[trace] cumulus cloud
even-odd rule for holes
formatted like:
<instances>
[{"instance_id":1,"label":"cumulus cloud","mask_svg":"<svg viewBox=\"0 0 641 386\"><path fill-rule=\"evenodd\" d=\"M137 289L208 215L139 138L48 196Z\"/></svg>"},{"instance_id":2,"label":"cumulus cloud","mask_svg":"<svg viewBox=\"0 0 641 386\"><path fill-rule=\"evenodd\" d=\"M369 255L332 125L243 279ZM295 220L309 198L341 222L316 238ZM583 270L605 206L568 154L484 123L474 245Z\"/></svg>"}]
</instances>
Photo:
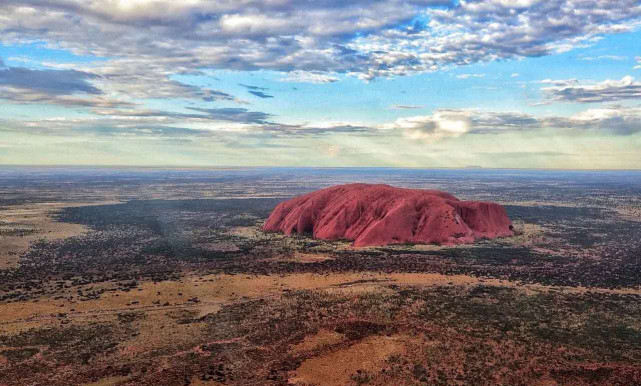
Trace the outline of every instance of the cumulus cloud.
<instances>
[{"instance_id":1,"label":"cumulus cloud","mask_svg":"<svg viewBox=\"0 0 641 386\"><path fill-rule=\"evenodd\" d=\"M555 101L587 103L604 102L611 102L641 98L641 82L635 81L632 76L627 76L619 80L606 80L602 82L591 82L593 83L581 82L577 79L559 80L545 80L541 83L552 85L550 86L541 88L547 102Z\"/></svg>"},{"instance_id":2,"label":"cumulus cloud","mask_svg":"<svg viewBox=\"0 0 641 386\"><path fill-rule=\"evenodd\" d=\"M439 109L430 114L404 118L378 126L349 122L292 124L283 122L268 113L247 108L211 106L211 102L249 104L235 96L201 83L193 84L180 74L205 76L219 70L242 71L278 70L281 82L332 83L351 75L367 81L380 77L402 76L501 60L543 56L593 44L604 35L628 32L641 26L641 5L638 0L451 0L329 0L307 1L292 0L184 1L157 0L101 1L71 0L5 0L0 3L0 44L23 44L37 42L50 48L95 58L94 62L58 63L38 63L38 70L8 66L0 60L0 98L15 103L42 103L85 108L94 115L75 120L29 121L15 127L29 130L46 126L61 132L151 136L215 137L229 131L259 138L275 138L344 135L402 135L412 140L433 141L464 136L544 128L581 132L588 129L626 136L640 131L639 108L608 106L569 116L537 116L508 112ZM543 89L546 102L614 102L639 98L639 83L628 77L618 80L595 82L568 80L546 82ZM250 94L262 98L273 98L265 87L242 84ZM388 108L398 110L410 110L423 107L399 103ZM176 112L142 107L168 105L171 100ZM460 74L461 79L483 76L479 74ZM615 60L596 55L593 60Z\"/></svg>"},{"instance_id":3,"label":"cumulus cloud","mask_svg":"<svg viewBox=\"0 0 641 386\"><path fill-rule=\"evenodd\" d=\"M641 132L641 107L608 106L603 108L591 109L576 114L568 118L550 118L547 123L549 126L564 127L585 130L593 130L609 132L618 135L631 135Z\"/></svg>"},{"instance_id":4,"label":"cumulus cloud","mask_svg":"<svg viewBox=\"0 0 641 386\"><path fill-rule=\"evenodd\" d=\"M635 57L635 59L638 64L633 67L633 69L641 69L641 57Z\"/></svg>"},{"instance_id":5,"label":"cumulus cloud","mask_svg":"<svg viewBox=\"0 0 641 386\"><path fill-rule=\"evenodd\" d=\"M0 40L6 43L42 41L76 53L138 62L143 70L146 66L156 67L149 75L166 78L168 74L205 69L254 70L275 70L287 73L285 79L316 82L329 82L336 78L333 74L351 74L367 80L382 76L396 76L500 59L541 56L590 44L603 35L628 31L640 25L641 6L637 0L574 0L520 1L492 0L476 1L416 0L358 0L346 2L331 0L305 2L294 0L248 0L217 2L194 0L178 2L166 0L147 1L7 0L0 5Z\"/></svg>"},{"instance_id":6,"label":"cumulus cloud","mask_svg":"<svg viewBox=\"0 0 641 386\"><path fill-rule=\"evenodd\" d=\"M416 139L428 141L432 141L445 138L458 137L469 132L471 128L471 112L462 110L437 110L433 115L417 116L397 119L394 123L386 125L383 128L392 129L400 129L404 135L411 139Z\"/></svg>"},{"instance_id":7,"label":"cumulus cloud","mask_svg":"<svg viewBox=\"0 0 641 386\"><path fill-rule=\"evenodd\" d=\"M544 125L542 121L528 114L513 112L489 112L470 109L440 109L429 115L401 118L390 124L382 126L386 129L399 129L407 138L433 141L448 138L454 138L469 134L478 134L528 130L539 128Z\"/></svg>"},{"instance_id":8,"label":"cumulus cloud","mask_svg":"<svg viewBox=\"0 0 641 386\"><path fill-rule=\"evenodd\" d=\"M378 35L370 35L357 39L355 47L366 47L372 54L367 73L360 76L367 78L389 75L402 75L424 71L431 71L450 65L460 65L502 59L542 56L592 44L602 35L629 31L639 26L641 7L637 0L625 0L613 3L600 0L569 0L519 1L488 0L484 1L462 1L457 6L447 9L435 9L427 12L430 18L426 28L420 32L411 34L398 30L387 30Z\"/></svg>"},{"instance_id":9,"label":"cumulus cloud","mask_svg":"<svg viewBox=\"0 0 641 386\"><path fill-rule=\"evenodd\" d=\"M641 107L610 106L603 108L586 110L568 117L558 116L545 116L539 117L528 114L516 112L496 112L465 109L436 110L433 114L403 118L398 119L392 123L381 125L380 130L397 132L410 139L431 142L468 135L496 134L501 133L547 129L560 130L569 135L588 131L606 133L616 135L629 135L641 132Z\"/></svg>"},{"instance_id":10,"label":"cumulus cloud","mask_svg":"<svg viewBox=\"0 0 641 386\"><path fill-rule=\"evenodd\" d=\"M387 124L375 125L351 122L314 122L302 124L292 124L277 122L272 115L240 108L218 108L214 109L192 108L193 113L137 109L95 109L95 116L71 118L67 117L20 121L16 120L4 121L0 127L0 131L28 132L34 134L75 137L98 136L120 137L124 139L147 138L164 138L179 141L215 141L236 147L247 146L251 143L263 146L286 146L291 139L328 138L335 136L355 135L362 139L386 142L393 138L403 137L410 141L430 143L471 135L493 135L526 131L551 130L567 136L580 136L586 132L622 136L641 133L641 107L608 106L601 108L588 110L569 116L537 116L514 112L498 112L469 109L436 110L431 114L397 119Z\"/></svg>"}]
</instances>

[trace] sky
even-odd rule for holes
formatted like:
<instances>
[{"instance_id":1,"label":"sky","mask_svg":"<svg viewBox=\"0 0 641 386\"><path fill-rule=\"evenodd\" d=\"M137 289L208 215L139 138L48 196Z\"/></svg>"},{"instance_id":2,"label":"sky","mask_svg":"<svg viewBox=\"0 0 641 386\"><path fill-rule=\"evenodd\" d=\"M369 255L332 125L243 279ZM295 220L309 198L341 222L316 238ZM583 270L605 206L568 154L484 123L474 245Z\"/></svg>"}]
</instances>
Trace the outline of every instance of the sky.
<instances>
[{"instance_id":1,"label":"sky","mask_svg":"<svg viewBox=\"0 0 641 386\"><path fill-rule=\"evenodd\" d=\"M0 2L0 164L189 166L452 167L596 169L641 169L641 0L349 0L4 0Z\"/></svg>"}]
</instances>

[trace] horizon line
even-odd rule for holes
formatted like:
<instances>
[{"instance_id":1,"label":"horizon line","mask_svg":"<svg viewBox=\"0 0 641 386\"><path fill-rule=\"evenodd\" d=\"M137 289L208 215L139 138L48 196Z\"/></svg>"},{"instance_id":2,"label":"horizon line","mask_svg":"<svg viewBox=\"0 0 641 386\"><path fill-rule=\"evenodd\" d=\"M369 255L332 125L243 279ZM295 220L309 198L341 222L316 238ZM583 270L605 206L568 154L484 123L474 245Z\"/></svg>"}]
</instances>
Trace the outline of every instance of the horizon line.
<instances>
[{"instance_id":1,"label":"horizon line","mask_svg":"<svg viewBox=\"0 0 641 386\"><path fill-rule=\"evenodd\" d=\"M89 164L0 164L0 168L8 167L43 168L93 168L132 169L136 168L143 169L237 169L284 169L288 168L305 169L381 169L444 170L504 170L559 171L618 171L641 172L641 169L611 168L533 168L501 167L470 166L454 167L442 167L430 166L422 167L400 166L297 166L285 165L271 166L261 165L239 166L226 165L224 166L202 165L124 165L116 164L112 165L108 164L101 165Z\"/></svg>"}]
</instances>

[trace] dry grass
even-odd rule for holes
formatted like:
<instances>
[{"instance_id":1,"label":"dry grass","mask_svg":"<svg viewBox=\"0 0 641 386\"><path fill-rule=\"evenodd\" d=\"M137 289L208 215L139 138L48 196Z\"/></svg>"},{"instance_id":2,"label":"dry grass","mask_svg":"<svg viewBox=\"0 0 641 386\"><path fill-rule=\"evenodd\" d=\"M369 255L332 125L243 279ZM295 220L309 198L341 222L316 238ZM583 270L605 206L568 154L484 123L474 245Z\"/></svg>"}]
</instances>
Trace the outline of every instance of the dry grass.
<instances>
[{"instance_id":1,"label":"dry grass","mask_svg":"<svg viewBox=\"0 0 641 386\"><path fill-rule=\"evenodd\" d=\"M264 276L214 274L210 275L186 275L180 281L143 282L135 290L107 292L99 299L75 303L45 298L36 303L12 303L0 305L0 334L11 335L29 328L60 327L62 321L76 325L88 325L92 322L108 323L128 331L124 337L119 338L116 352L110 357L109 362L133 362L153 357L160 368L170 369L179 361L194 357L200 358L212 355L199 349L204 345L223 342L207 335L212 327L218 328L207 315L215 314L223 307L227 313L237 304L260 298L267 299L267 304L295 304L291 297L304 290L313 291L330 299L343 299L375 309L380 306L380 316L392 308L400 287L411 290L425 290L429 287L467 288L482 287L519 288L519 294L531 295L547 291L574 293L589 290L584 288L549 287L538 285L522 285L516 282L467 276L417 273L400 273L386 274L369 272L324 275L312 273ZM319 324L299 341L294 340L286 346L288 354L302 360L298 366L290 368L286 374L291 383L301 385L338 385L368 383L376 385L407 376L407 364L392 363L391 357L418 358L435 343L431 335L407 335L409 330L393 331L389 337L377 331L372 335L352 339L347 332L334 330L331 324ZM452 346L449 341L433 349L439 363L455 365L468 359L467 349L476 345L465 340ZM134 384L128 378L116 377L97 384ZM601 289L605 292L641 294L639 289L613 290ZM194 379L195 384L216 384L214 380ZM228 339L238 339L248 345L243 334ZM401 312L416 313L418 309L408 307ZM381 369L395 369L396 373L380 373ZM63 318L56 317L58 312L69 313ZM498 352L503 348L485 344ZM285 314L269 315L277 319ZM262 346L250 352L262 352ZM497 374L498 379L504 379L505 374ZM303 314L301 318L309 318L310 314ZM199 303L189 300L198 297ZM360 304L357 299L367 299ZM226 313L220 313L221 321ZM294 294L283 296L285 292ZM351 308L352 312L362 312Z\"/></svg>"},{"instance_id":2,"label":"dry grass","mask_svg":"<svg viewBox=\"0 0 641 386\"><path fill-rule=\"evenodd\" d=\"M434 273L391 273L359 272L327 275L310 273L300 273L284 275L263 275L259 276L218 274L185 276L179 281L147 282L141 283L138 288L130 291L116 290L104 293L100 298L80 302L66 298L56 300L50 296L43 296L36 302L20 302L0 304L0 332L7 333L20 331L16 325L31 326L41 321L45 323L49 319L55 319L59 313L66 313L68 318L79 319L93 319L97 316L113 316L120 312L141 311L147 313L161 313L174 309L189 309L194 311L197 318L219 311L221 305L253 299L278 296L287 291L308 290L323 290L329 292L354 295L371 292L387 292L391 284L405 286L442 286L447 285L472 286L481 284L488 286L520 288L529 294L551 291L570 293L583 293L589 291L603 293L641 295L640 288L607 289L599 288L547 286L536 284L524 284L507 280L480 278L466 275L445 275ZM69 290L70 296L77 287ZM101 286L113 286L112 282ZM98 285L88 285L96 289ZM196 298L199 302L189 301Z\"/></svg>"},{"instance_id":3,"label":"dry grass","mask_svg":"<svg viewBox=\"0 0 641 386\"><path fill-rule=\"evenodd\" d=\"M301 263L305 264L312 263L321 262L334 259L333 257L325 254L303 253L295 253L289 256L283 255L274 257L264 260L267 261L288 262Z\"/></svg>"},{"instance_id":4,"label":"dry grass","mask_svg":"<svg viewBox=\"0 0 641 386\"><path fill-rule=\"evenodd\" d=\"M149 314L134 323L138 334L119 344L121 357L126 357L135 358L143 354L156 350L170 349L173 350L193 348L203 341L202 332L202 326L196 323L176 323L182 319L188 319L194 315L189 312L168 312Z\"/></svg>"}]
</instances>

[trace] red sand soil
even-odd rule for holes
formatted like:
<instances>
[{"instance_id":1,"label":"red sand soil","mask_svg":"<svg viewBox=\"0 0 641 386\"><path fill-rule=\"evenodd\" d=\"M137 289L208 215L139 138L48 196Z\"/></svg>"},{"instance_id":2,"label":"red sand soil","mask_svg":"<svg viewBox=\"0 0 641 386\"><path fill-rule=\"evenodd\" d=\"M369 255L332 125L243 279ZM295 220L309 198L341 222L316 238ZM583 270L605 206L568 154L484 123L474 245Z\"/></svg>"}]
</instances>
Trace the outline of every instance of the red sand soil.
<instances>
[{"instance_id":1,"label":"red sand soil","mask_svg":"<svg viewBox=\"0 0 641 386\"><path fill-rule=\"evenodd\" d=\"M354 241L354 246L358 247L405 243L427 244L434 243L449 245L463 243L469 243L481 238L509 237L513 235L513 228L505 210L501 205L489 202L461 201L452 195L441 191L398 188L387 185L361 184L346 184L332 187L313 192L281 203L274 209L263 227L264 232L283 232L288 235L295 233L312 233L315 238L331 240L345 239Z\"/></svg>"}]
</instances>

